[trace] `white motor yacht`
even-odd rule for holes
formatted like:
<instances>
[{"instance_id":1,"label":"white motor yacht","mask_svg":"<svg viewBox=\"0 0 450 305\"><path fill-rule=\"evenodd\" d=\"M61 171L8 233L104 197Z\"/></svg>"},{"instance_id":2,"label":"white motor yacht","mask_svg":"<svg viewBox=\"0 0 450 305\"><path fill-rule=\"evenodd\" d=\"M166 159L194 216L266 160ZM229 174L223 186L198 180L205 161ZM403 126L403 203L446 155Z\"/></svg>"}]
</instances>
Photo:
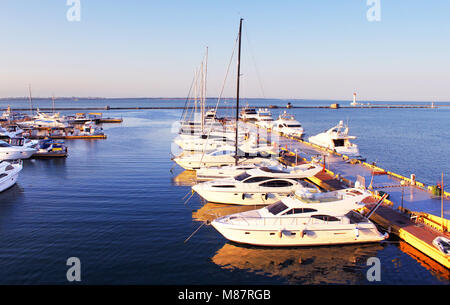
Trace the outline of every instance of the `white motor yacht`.
<instances>
[{"instance_id":1,"label":"white motor yacht","mask_svg":"<svg viewBox=\"0 0 450 305\"><path fill-rule=\"evenodd\" d=\"M0 161L0 192L2 192L7 189L14 185L17 181L19 174L19 173L22 169L22 162L15 162L13 163L4 161Z\"/></svg>"},{"instance_id":2,"label":"white motor yacht","mask_svg":"<svg viewBox=\"0 0 450 305\"><path fill-rule=\"evenodd\" d=\"M305 164L289 169L264 167L252 169L233 178L227 178L214 180L200 183L191 188L207 201L217 203L247 205L268 205L280 201L283 197L293 193L297 190L306 188L315 191L320 191L316 186L308 182L299 179L305 178L313 176L323 169L318 165L310 164Z\"/></svg>"},{"instance_id":3,"label":"white motor yacht","mask_svg":"<svg viewBox=\"0 0 450 305\"><path fill-rule=\"evenodd\" d=\"M302 137L304 130L302 126L299 121L297 121L293 115L289 114L284 111L279 117L273 124L273 128L272 129L277 132L281 133L285 135L298 137L298 138Z\"/></svg>"},{"instance_id":4,"label":"white motor yacht","mask_svg":"<svg viewBox=\"0 0 450 305\"><path fill-rule=\"evenodd\" d=\"M254 121L258 119L258 115L256 110L257 109L253 108L246 107L242 109L240 113L240 118L245 121Z\"/></svg>"},{"instance_id":5,"label":"white motor yacht","mask_svg":"<svg viewBox=\"0 0 450 305\"><path fill-rule=\"evenodd\" d=\"M53 114L49 114L41 112L38 109L36 117L35 115L33 119L34 120L20 122L16 123L22 128L33 128L37 127L52 128L66 128L70 127L70 123L69 125L67 118L63 117L58 113Z\"/></svg>"},{"instance_id":6,"label":"white motor yacht","mask_svg":"<svg viewBox=\"0 0 450 305\"><path fill-rule=\"evenodd\" d=\"M268 159L261 162L262 163L243 165L232 165L217 167L207 167L201 168L196 170L196 175L197 181L205 181L217 179L228 178L232 178L241 174L249 170L261 167L266 167L281 166L280 162L276 160Z\"/></svg>"},{"instance_id":7,"label":"white motor yacht","mask_svg":"<svg viewBox=\"0 0 450 305\"><path fill-rule=\"evenodd\" d=\"M262 128L271 129L273 126L274 120L273 120L271 112L267 109L266 108L262 109L262 108L257 110L257 120L255 123L255 125Z\"/></svg>"},{"instance_id":8,"label":"white motor yacht","mask_svg":"<svg viewBox=\"0 0 450 305\"><path fill-rule=\"evenodd\" d=\"M327 245L378 242L387 238L388 234L381 234L375 225L365 217L353 210L363 206L362 200L371 194L363 190L351 188L327 193L310 193L300 190L292 197L287 197L276 203L261 209L234 214L218 218L212 221L212 226L226 238L232 242L263 246L304 246Z\"/></svg>"},{"instance_id":9,"label":"white motor yacht","mask_svg":"<svg viewBox=\"0 0 450 305\"><path fill-rule=\"evenodd\" d=\"M4 141L0 140L0 161L3 160L7 160L26 159L30 158L37 150L36 148L24 146L13 146Z\"/></svg>"},{"instance_id":10,"label":"white motor yacht","mask_svg":"<svg viewBox=\"0 0 450 305\"><path fill-rule=\"evenodd\" d=\"M357 137L348 135L348 126L344 126L343 121L340 121L339 124L322 133L309 137L308 140L309 142L335 151L335 152L355 158L361 158L361 156L357 145L349 141L355 139Z\"/></svg>"},{"instance_id":11,"label":"white motor yacht","mask_svg":"<svg viewBox=\"0 0 450 305\"><path fill-rule=\"evenodd\" d=\"M235 147L231 146L223 146L218 149L214 151L207 153L188 153L184 152L177 156L172 159L174 160L177 164L185 169L190 170L195 170L199 169L203 167L211 167L215 166L217 167L231 165L235 165ZM264 158L262 153L245 153L239 150L238 153L239 158L237 163L240 165L246 165L251 164L260 163L265 160L270 156L270 153L264 154Z\"/></svg>"}]
</instances>

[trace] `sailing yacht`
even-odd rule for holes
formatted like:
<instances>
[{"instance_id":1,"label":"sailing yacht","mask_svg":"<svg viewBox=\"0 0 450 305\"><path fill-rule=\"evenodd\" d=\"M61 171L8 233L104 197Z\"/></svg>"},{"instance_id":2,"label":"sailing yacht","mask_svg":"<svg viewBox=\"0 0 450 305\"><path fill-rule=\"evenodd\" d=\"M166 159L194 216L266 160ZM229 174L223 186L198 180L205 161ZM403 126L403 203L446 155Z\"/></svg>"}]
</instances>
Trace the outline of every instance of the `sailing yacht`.
<instances>
[{"instance_id":1,"label":"sailing yacht","mask_svg":"<svg viewBox=\"0 0 450 305\"><path fill-rule=\"evenodd\" d=\"M212 226L228 240L240 243L262 246L304 246L327 245L378 242L387 238L388 234L381 234L373 223L365 217L353 210L363 206L362 200L371 195L366 190L352 188L325 193L312 193L301 189L293 196L284 198L279 202L257 210L238 213L218 218L212 221Z\"/></svg>"},{"instance_id":2,"label":"sailing yacht","mask_svg":"<svg viewBox=\"0 0 450 305\"><path fill-rule=\"evenodd\" d=\"M2 192L7 189L14 185L17 181L19 174L22 169L22 162L12 162L0 161L0 192Z\"/></svg>"},{"instance_id":3,"label":"sailing yacht","mask_svg":"<svg viewBox=\"0 0 450 305\"><path fill-rule=\"evenodd\" d=\"M281 133L285 135L298 137L302 137L304 130L302 126L299 121L297 121L293 115L289 114L285 111L279 116L279 118L275 121L273 123L273 127L272 129L277 132Z\"/></svg>"},{"instance_id":4,"label":"sailing yacht","mask_svg":"<svg viewBox=\"0 0 450 305\"><path fill-rule=\"evenodd\" d=\"M209 202L230 204L249 205L265 205L277 202L283 197L295 192L297 189L309 189L313 191L320 191L316 186L306 181L300 180L309 177L313 176L323 170L319 165L309 164L305 164L288 169L269 167L262 167L249 170L233 178L227 178L214 180L200 183L191 188Z\"/></svg>"},{"instance_id":5,"label":"sailing yacht","mask_svg":"<svg viewBox=\"0 0 450 305\"><path fill-rule=\"evenodd\" d=\"M357 145L349 141L355 139L357 137L348 135L348 126L344 126L343 121L340 121L339 124L322 133L309 137L308 140L309 142L326 148L331 149L340 154L346 155L353 158L362 159Z\"/></svg>"}]
</instances>

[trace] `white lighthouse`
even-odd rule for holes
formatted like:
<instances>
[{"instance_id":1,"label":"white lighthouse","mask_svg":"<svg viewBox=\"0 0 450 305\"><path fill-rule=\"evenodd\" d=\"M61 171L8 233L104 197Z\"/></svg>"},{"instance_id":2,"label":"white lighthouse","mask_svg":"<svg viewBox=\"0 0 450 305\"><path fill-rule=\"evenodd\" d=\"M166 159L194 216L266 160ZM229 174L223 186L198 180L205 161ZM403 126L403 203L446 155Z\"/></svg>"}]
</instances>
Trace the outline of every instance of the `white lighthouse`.
<instances>
[{"instance_id":1,"label":"white lighthouse","mask_svg":"<svg viewBox=\"0 0 450 305\"><path fill-rule=\"evenodd\" d=\"M354 92L353 95L353 102L351 104L352 106L356 106L358 103L356 101L356 92Z\"/></svg>"}]
</instances>

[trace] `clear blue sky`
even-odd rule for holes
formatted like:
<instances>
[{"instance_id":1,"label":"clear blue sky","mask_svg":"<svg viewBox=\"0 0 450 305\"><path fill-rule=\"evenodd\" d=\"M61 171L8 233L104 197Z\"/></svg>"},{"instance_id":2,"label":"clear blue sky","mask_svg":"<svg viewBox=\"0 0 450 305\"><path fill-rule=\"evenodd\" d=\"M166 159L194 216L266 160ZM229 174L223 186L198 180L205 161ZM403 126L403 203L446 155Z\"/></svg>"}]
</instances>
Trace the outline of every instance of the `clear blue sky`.
<instances>
[{"instance_id":1,"label":"clear blue sky","mask_svg":"<svg viewBox=\"0 0 450 305\"><path fill-rule=\"evenodd\" d=\"M195 70L199 65L207 45L209 49L208 74L208 96L218 96L237 33L239 18L244 17L242 72L242 95L246 97L325 99L350 99L355 89L362 100L393 100L450 101L450 0L381 0L381 22L369 22L366 17L368 7L365 0L297 0L293 1L237 0L129 1L81 0L81 22L68 22L66 0L1 0L0 5L0 97L27 95L27 85L31 82L34 96L51 96L158 97L185 97ZM226 89L225 95L234 96L235 65Z\"/></svg>"}]
</instances>

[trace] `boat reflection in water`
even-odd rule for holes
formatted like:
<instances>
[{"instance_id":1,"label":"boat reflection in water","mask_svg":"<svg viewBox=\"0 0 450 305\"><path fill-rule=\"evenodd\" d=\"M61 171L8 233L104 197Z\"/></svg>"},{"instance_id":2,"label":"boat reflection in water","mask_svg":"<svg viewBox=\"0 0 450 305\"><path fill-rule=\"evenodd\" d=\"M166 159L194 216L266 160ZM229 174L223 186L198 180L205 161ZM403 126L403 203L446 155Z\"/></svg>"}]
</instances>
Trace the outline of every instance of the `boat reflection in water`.
<instances>
[{"instance_id":1,"label":"boat reflection in water","mask_svg":"<svg viewBox=\"0 0 450 305\"><path fill-rule=\"evenodd\" d=\"M197 179L196 172L192 170L185 170L173 178L172 179L172 184L176 186L192 186L196 184L197 184Z\"/></svg>"},{"instance_id":2,"label":"boat reflection in water","mask_svg":"<svg viewBox=\"0 0 450 305\"><path fill-rule=\"evenodd\" d=\"M283 278L288 284L355 284L368 283L366 277L366 262L369 257L376 257L378 252L384 249L381 244L367 244L336 246L326 246L308 247L274 248L239 245L228 241L221 249L219 249L211 260L217 265L224 269L231 270L243 270L260 275Z\"/></svg>"},{"instance_id":3,"label":"boat reflection in water","mask_svg":"<svg viewBox=\"0 0 450 305\"><path fill-rule=\"evenodd\" d=\"M368 257L376 257L378 252L384 249L383 244L377 243L350 245L321 246L309 247L263 247L239 244L232 242L227 242L211 259L213 263L227 270L242 270L259 275L274 277L279 277L291 284L354 284L367 283L366 274ZM258 209L262 206L244 206L217 204L207 202L199 210L194 210L192 216L193 220L203 222L210 221L223 216Z\"/></svg>"}]
</instances>

